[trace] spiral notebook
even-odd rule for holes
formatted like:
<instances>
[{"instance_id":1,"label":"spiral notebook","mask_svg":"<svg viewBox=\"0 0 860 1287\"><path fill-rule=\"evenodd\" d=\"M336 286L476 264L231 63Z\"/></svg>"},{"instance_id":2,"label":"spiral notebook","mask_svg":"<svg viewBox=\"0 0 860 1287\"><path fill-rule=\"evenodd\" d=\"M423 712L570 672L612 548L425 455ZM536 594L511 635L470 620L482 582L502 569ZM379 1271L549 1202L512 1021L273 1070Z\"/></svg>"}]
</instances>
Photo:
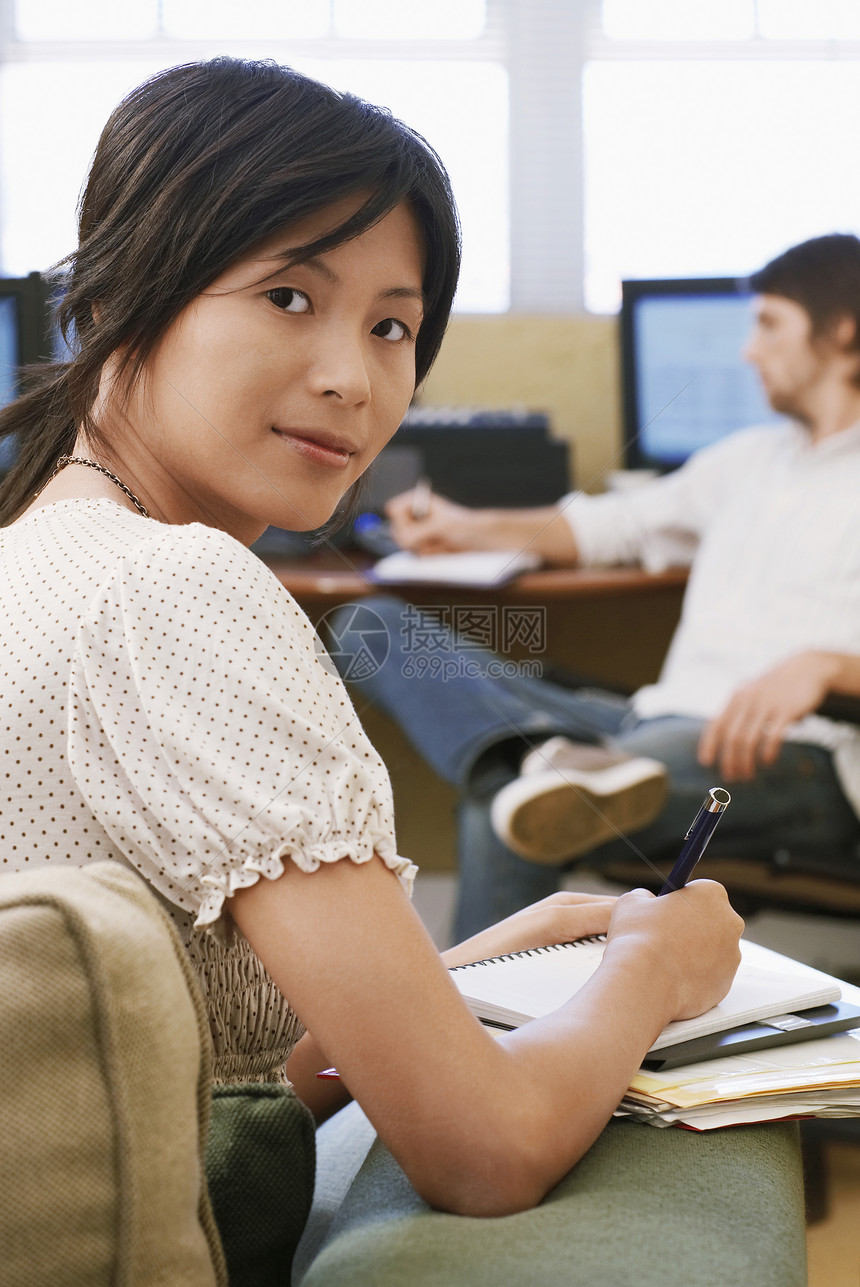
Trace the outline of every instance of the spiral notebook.
<instances>
[{"instance_id":1,"label":"spiral notebook","mask_svg":"<svg viewBox=\"0 0 860 1287\"><path fill-rule=\"evenodd\" d=\"M553 1011L574 995L596 970L602 958L606 940L600 936L502 956L452 968L449 972L472 1012L485 1023L502 1028L514 1028ZM648 1052L667 1052L676 1045L776 1016L786 1017L840 1000L840 980L747 940L741 942L742 960L729 993L719 1004L698 1017L669 1023ZM788 1023L773 1031L785 1041L793 1029ZM804 1034L802 1024L795 1029L799 1041ZM695 1057L705 1058L699 1046ZM844 1027L852 1021L846 1016Z\"/></svg>"}]
</instances>

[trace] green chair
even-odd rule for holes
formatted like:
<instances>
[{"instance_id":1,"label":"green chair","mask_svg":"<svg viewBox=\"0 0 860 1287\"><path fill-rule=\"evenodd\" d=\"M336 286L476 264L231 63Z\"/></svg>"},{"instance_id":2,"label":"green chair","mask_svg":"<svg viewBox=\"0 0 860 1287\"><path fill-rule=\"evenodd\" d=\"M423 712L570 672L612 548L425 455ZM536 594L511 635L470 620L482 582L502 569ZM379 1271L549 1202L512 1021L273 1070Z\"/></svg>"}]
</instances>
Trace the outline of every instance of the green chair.
<instances>
[{"instance_id":1,"label":"green chair","mask_svg":"<svg viewBox=\"0 0 860 1287\"><path fill-rule=\"evenodd\" d=\"M252 1083L212 1088L212 1054L208 1023L187 954L168 916L143 881L119 863L105 862L78 869L42 869L0 878L0 1131L4 1163L0 1177L0 1275L3 1287L116 1287L227 1287L267 1287L288 1287L293 1255L310 1207L314 1180L314 1128L310 1113L287 1086Z\"/></svg>"},{"instance_id":2,"label":"green chair","mask_svg":"<svg viewBox=\"0 0 860 1287\"><path fill-rule=\"evenodd\" d=\"M694 1287L804 1287L807 1281L802 1177L796 1125L782 1123L739 1127L701 1134L619 1120L610 1123L584 1158L536 1209L497 1219L466 1218L433 1211L419 1198L395 1162L374 1135L355 1104L318 1131L318 1198L297 1256L294 1287L500 1287L537 1287L541 1284L568 1287ZM346 1172L357 1163L348 1150L352 1140L366 1156L351 1183Z\"/></svg>"},{"instance_id":3,"label":"green chair","mask_svg":"<svg viewBox=\"0 0 860 1287\"><path fill-rule=\"evenodd\" d=\"M286 1089L269 1086L226 1087L212 1095L208 1026L185 952L166 914L141 880L117 863L42 870L0 878L0 1130L4 1164L0 1178L0 1279L5 1287L227 1287L278 1287L288 1287L295 1243L305 1219L313 1182L314 1138L307 1109ZM318 1201L297 1259L295 1281L303 1287L466 1287L601 1283L606 1287L682 1287L753 1283L758 1287L802 1287L806 1280L802 1183L796 1129L787 1125L744 1127L704 1136L611 1122L585 1158L537 1209L501 1219L470 1219L431 1211L415 1193L354 1104L319 1131Z\"/></svg>"}]
</instances>

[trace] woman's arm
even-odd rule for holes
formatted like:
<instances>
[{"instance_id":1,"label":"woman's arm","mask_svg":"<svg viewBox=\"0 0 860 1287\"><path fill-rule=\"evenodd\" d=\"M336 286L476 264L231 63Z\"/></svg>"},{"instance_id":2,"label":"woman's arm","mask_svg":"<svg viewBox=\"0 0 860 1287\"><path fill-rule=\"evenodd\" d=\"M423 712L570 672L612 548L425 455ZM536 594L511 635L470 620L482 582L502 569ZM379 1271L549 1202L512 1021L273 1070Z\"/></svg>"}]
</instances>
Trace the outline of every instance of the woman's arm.
<instances>
[{"instance_id":1,"label":"woman's arm","mask_svg":"<svg viewBox=\"0 0 860 1287\"><path fill-rule=\"evenodd\" d=\"M639 890L618 900L612 912L604 962L586 986L562 1009L496 1042L471 1015L396 878L376 859L360 866L344 860L307 874L292 866L276 881L263 880L233 896L232 910L238 924L331 1063L419 1191L435 1207L475 1215L498 1215L532 1206L582 1156L610 1117L652 1041L669 1020L702 1011L726 994L738 962L739 919L730 911L722 888L704 880L659 901ZM559 926L569 923L569 910L559 904ZM549 942L567 936L563 928Z\"/></svg>"},{"instance_id":2,"label":"woman's arm","mask_svg":"<svg viewBox=\"0 0 860 1287\"><path fill-rule=\"evenodd\" d=\"M505 952L520 951L554 941L566 941L606 931L615 897L560 891L522 910L442 953L441 957L447 968L487 958ZM286 1071L298 1094L313 1113L318 1125L345 1105L351 1097L340 1080L318 1079L317 1072L332 1065L312 1035L307 1032L298 1043L287 1062Z\"/></svg>"},{"instance_id":3,"label":"woman's arm","mask_svg":"<svg viewBox=\"0 0 860 1287\"><path fill-rule=\"evenodd\" d=\"M487 958L505 952L520 951L554 941L566 941L606 931L615 897L560 891L518 912L442 953L441 957L447 968ZM286 1065L287 1074L300 1097L311 1110L319 1124L345 1105L351 1097L340 1080L320 1080L316 1073L332 1065L311 1033L306 1033L294 1049Z\"/></svg>"},{"instance_id":4,"label":"woman's arm","mask_svg":"<svg viewBox=\"0 0 860 1287\"><path fill-rule=\"evenodd\" d=\"M319 1072L333 1066L327 1058L310 1032L306 1032L293 1049L286 1063L286 1073L299 1097L311 1111L318 1126L347 1104L352 1098L340 1080L321 1080L316 1076Z\"/></svg>"}]
</instances>

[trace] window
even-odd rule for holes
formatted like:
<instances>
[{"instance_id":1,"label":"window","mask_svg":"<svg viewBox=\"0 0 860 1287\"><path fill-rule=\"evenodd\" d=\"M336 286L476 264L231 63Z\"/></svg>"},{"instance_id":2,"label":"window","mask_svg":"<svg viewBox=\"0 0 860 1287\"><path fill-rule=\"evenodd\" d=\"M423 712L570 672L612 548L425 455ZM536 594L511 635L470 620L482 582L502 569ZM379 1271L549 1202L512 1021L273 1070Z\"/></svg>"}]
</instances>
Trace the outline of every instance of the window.
<instances>
[{"instance_id":1,"label":"window","mask_svg":"<svg viewBox=\"0 0 860 1287\"><path fill-rule=\"evenodd\" d=\"M854 231L860 223L860 179L851 160L860 96L860 6L853 0L567 0L168 0L0 0L0 268L13 277L53 263L74 246L73 206L101 125L122 94L158 67L224 52L275 58L388 106L430 140L449 168L462 216L465 266L456 305L461 311L542 313L611 312L618 308L622 278L746 274L795 241L831 230Z\"/></svg>"},{"instance_id":2,"label":"window","mask_svg":"<svg viewBox=\"0 0 860 1287\"><path fill-rule=\"evenodd\" d=\"M239 6L231 0L94 0L16 0L13 35L0 50L0 260L4 275L17 276L47 268L75 247L75 203L102 125L119 99L146 76L168 65L222 52L276 58L341 89L349 89L388 107L431 141L448 168L460 210L464 237L464 265L456 306L465 311L498 312L509 306L508 166L508 83L497 40L487 35L485 0L439 0L431 6L417 0L245 0Z\"/></svg>"},{"instance_id":3,"label":"window","mask_svg":"<svg viewBox=\"0 0 860 1287\"><path fill-rule=\"evenodd\" d=\"M603 0L602 30L593 32L583 76L585 303L590 310L609 313L619 307L621 278L746 275L791 244L827 232L860 230L860 178L850 160L860 103L860 8L853 0L818 0L815 5L793 0L676 0Z\"/></svg>"}]
</instances>

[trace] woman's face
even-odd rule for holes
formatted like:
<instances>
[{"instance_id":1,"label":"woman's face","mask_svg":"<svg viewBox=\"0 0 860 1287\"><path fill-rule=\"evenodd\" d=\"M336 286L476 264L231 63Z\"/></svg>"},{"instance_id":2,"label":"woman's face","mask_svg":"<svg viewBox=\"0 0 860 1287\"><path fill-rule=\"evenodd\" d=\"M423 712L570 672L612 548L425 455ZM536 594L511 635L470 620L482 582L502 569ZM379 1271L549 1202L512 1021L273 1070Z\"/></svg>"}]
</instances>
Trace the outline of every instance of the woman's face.
<instances>
[{"instance_id":1,"label":"woman's face","mask_svg":"<svg viewBox=\"0 0 860 1287\"><path fill-rule=\"evenodd\" d=\"M315 239L343 221L360 203L351 198L290 226L231 267L181 313L157 347L131 394L116 438L117 457L133 490L139 485L155 513L171 522L205 521L250 544L270 524L294 530L311 530L328 520L347 488L359 477L397 429L413 395L415 376L415 340L422 317L423 243L412 209L403 203L359 237L309 261L292 267L284 265L284 252Z\"/></svg>"}]
</instances>

